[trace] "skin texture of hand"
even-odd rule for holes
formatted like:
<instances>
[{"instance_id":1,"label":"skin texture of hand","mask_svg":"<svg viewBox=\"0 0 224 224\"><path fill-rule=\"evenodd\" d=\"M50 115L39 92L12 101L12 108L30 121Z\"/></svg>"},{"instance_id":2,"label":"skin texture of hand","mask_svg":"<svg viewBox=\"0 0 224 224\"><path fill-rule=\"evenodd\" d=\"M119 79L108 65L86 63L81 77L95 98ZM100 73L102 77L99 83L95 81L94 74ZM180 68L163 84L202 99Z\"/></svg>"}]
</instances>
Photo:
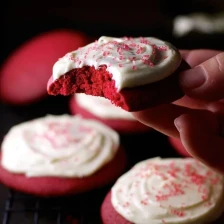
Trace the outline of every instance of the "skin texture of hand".
<instances>
[{"instance_id":1,"label":"skin texture of hand","mask_svg":"<svg viewBox=\"0 0 224 224\"><path fill-rule=\"evenodd\" d=\"M195 158L223 173L224 173L224 90L224 53L219 51L202 49L200 50L182 50L181 53L183 58L191 67L191 69L185 71L180 74L179 83L185 95L180 99L170 104L166 104L138 112L134 112L133 115L141 122L169 136L179 138L184 146L191 155Z\"/></svg>"}]
</instances>

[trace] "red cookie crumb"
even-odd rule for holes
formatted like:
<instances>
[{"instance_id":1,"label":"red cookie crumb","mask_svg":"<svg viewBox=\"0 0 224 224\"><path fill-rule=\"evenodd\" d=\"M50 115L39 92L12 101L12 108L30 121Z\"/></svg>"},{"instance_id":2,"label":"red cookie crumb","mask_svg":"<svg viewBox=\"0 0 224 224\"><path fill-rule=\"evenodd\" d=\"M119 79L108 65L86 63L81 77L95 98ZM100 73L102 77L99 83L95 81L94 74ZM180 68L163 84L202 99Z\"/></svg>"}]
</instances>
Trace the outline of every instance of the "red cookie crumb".
<instances>
[{"instance_id":1,"label":"red cookie crumb","mask_svg":"<svg viewBox=\"0 0 224 224\"><path fill-rule=\"evenodd\" d=\"M26 177L25 175L12 173L6 170L0 165L0 182L8 187L25 193L30 194L46 197L51 197L65 195L76 194L81 193L95 189L100 188L114 181L121 175L124 170L126 166L127 161L125 151L123 148L119 148L117 154L112 161L107 164L98 171L92 175L87 177L82 178L46 177ZM1 159L1 153L0 156Z\"/></svg>"},{"instance_id":2,"label":"red cookie crumb","mask_svg":"<svg viewBox=\"0 0 224 224\"><path fill-rule=\"evenodd\" d=\"M18 104L16 105L31 103L42 98L42 97L47 96L46 85L52 71L52 67L55 61L59 59L64 54L79 47L81 47L89 43L88 39L82 32L71 30L55 30L41 34L26 42L15 50L11 54L2 65L0 71L0 99L5 102L11 104Z\"/></svg>"},{"instance_id":3,"label":"red cookie crumb","mask_svg":"<svg viewBox=\"0 0 224 224\"><path fill-rule=\"evenodd\" d=\"M145 109L149 107L155 106L159 104L166 103L174 101L184 95L178 85L178 76L181 71L190 67L186 62L182 60L181 64L175 72L167 78L157 82L146 85L136 87L132 88L125 88L118 92L111 74L106 70L107 68L105 64L96 69L92 66L85 66L81 68L77 68L70 71L63 75L58 79L53 82L52 76L48 82L48 93L52 95L70 95L76 93L84 93L88 95L100 96L104 97L108 99L117 106L122 108L127 111L137 111Z\"/></svg>"},{"instance_id":4,"label":"red cookie crumb","mask_svg":"<svg viewBox=\"0 0 224 224\"><path fill-rule=\"evenodd\" d=\"M101 217L103 224L133 224L127 220L121 216L121 215L116 212L112 205L111 200L111 190L106 196L102 204L101 209Z\"/></svg>"},{"instance_id":5,"label":"red cookie crumb","mask_svg":"<svg viewBox=\"0 0 224 224\"><path fill-rule=\"evenodd\" d=\"M71 114L76 115L74 114L79 114L83 117L89 119L94 119L99 121L103 123L120 133L139 133L146 132L151 130L151 128L143 124L136 120L118 119L105 119L97 116L86 110L78 105L75 99L75 97L71 97L69 104L69 106Z\"/></svg>"}]
</instances>

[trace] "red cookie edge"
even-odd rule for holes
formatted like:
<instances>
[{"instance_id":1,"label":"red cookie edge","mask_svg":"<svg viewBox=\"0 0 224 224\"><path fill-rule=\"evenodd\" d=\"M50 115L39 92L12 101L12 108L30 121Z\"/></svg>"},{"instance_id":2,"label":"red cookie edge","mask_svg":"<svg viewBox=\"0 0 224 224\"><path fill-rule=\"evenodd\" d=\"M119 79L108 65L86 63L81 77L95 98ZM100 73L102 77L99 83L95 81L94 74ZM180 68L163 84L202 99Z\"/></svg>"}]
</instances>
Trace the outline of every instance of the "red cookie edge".
<instances>
[{"instance_id":1,"label":"red cookie edge","mask_svg":"<svg viewBox=\"0 0 224 224\"><path fill-rule=\"evenodd\" d=\"M29 194L45 197L50 197L66 195L82 193L95 189L100 188L115 181L124 171L127 163L127 157L124 148L120 147L118 151L113 160L108 163L95 173L90 176L82 178L46 177L27 177L23 174L17 174L9 172L0 165L0 182L6 186L12 189ZM1 158L1 152L0 154L0 160Z\"/></svg>"}]
</instances>

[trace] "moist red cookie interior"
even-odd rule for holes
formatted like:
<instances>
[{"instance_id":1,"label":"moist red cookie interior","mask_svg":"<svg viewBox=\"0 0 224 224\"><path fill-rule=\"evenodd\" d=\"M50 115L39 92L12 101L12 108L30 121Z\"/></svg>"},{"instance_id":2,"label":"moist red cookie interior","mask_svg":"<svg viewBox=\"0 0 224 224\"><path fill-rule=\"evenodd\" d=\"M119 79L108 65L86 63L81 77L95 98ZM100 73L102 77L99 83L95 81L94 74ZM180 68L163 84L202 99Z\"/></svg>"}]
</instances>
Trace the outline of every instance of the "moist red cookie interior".
<instances>
[{"instance_id":1,"label":"moist red cookie interior","mask_svg":"<svg viewBox=\"0 0 224 224\"><path fill-rule=\"evenodd\" d=\"M178 82L178 73L182 70L190 67L184 60L178 68L173 74L166 78L160 81L153 83L136 87L130 88L125 88L120 91L118 91L116 87L115 82L112 78L112 74L107 71L106 65L103 65L96 69L92 66L85 66L81 68L76 68L68 72L60 77L54 82L52 76L48 83L48 93L52 95L70 95L76 93L84 93L88 95L99 96L104 97L108 99L115 105L127 111L136 111L145 109L149 107L157 105L163 103L170 102L176 100L182 96L183 94L179 87Z\"/></svg>"}]
</instances>

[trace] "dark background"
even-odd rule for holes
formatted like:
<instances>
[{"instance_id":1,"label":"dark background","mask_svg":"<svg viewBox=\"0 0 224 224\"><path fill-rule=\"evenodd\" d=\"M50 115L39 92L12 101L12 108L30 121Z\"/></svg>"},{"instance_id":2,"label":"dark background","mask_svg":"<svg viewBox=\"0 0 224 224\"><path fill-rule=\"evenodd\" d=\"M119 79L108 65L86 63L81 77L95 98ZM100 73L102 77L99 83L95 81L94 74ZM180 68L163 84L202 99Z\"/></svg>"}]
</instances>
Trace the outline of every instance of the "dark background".
<instances>
[{"instance_id":1,"label":"dark background","mask_svg":"<svg viewBox=\"0 0 224 224\"><path fill-rule=\"evenodd\" d=\"M176 46L183 49L208 48L222 50L224 49L223 34L206 34L192 33L182 38L175 38L172 34L172 23L175 16L181 14L186 14L199 11L212 14L218 12L224 11L224 1L218 0L170 1L160 0L156 1L120 2L105 1L99 2L79 2L75 0L71 1L43 1L7 0L1 8L0 18L1 34L0 63L3 64L5 59L19 46L34 36L43 32L61 28L67 28L81 31L91 38L97 38L103 35L112 36L154 36L171 42ZM40 199L12 192L11 197L8 193L8 189L0 185L0 222L21 224L32 223L71 223L75 224L80 223L100 223L99 218L100 205L106 193L110 188L110 185L104 188L84 195L66 198L48 199ZM10 105L0 102L0 138L2 139L12 125L37 117L46 115L47 113L56 114L69 113L68 106L68 98L64 97L52 97L48 96L40 101L28 105L18 106ZM179 156L172 147L168 144L166 136L153 131L142 135L129 136L121 135L121 140L127 149L129 160L128 168L138 161L154 156ZM61 222L56 222L58 215L62 215ZM56 206L59 210L52 210Z\"/></svg>"},{"instance_id":2,"label":"dark background","mask_svg":"<svg viewBox=\"0 0 224 224\"><path fill-rule=\"evenodd\" d=\"M14 0L9 0L4 3L5 7L1 7L1 36L3 36L2 46L0 55L2 60L16 47L28 39L39 33L50 30L60 28L69 28L81 30L89 36L98 37L102 35L121 36L156 36L168 40L172 40L178 47L185 48L211 47L219 48L224 46L215 45L213 46L208 36L206 40L201 41L195 40L190 43L185 39L181 40L174 40L172 36L172 21L175 16L181 14L186 14L194 12L206 12L212 14L224 10L224 3L220 0L197 0L191 1L187 0L175 1L166 1L166 0L130 2L126 1L115 2L109 1L80 1L75 0L71 1L51 1L44 0L34 1L22 0L18 1Z\"/></svg>"}]
</instances>

